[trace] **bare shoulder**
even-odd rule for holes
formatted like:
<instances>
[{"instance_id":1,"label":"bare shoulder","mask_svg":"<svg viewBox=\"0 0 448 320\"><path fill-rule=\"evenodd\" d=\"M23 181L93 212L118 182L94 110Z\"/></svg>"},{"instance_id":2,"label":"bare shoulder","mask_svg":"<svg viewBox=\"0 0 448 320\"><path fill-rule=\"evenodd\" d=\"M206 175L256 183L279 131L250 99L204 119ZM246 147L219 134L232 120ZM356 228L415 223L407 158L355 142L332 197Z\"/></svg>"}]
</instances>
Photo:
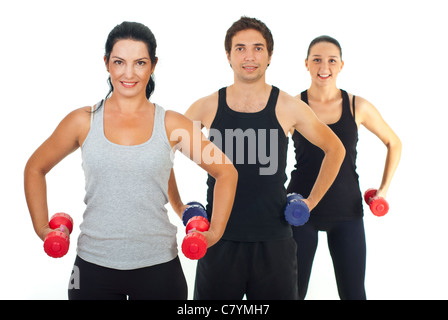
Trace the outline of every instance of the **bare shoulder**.
<instances>
[{"instance_id":1,"label":"bare shoulder","mask_svg":"<svg viewBox=\"0 0 448 320\"><path fill-rule=\"evenodd\" d=\"M90 121L92 114L92 110L95 110L90 106L86 106L74 110L70 112L67 116L67 118L69 118L73 121L81 122Z\"/></svg>"},{"instance_id":2,"label":"bare shoulder","mask_svg":"<svg viewBox=\"0 0 448 320\"><path fill-rule=\"evenodd\" d=\"M209 128L212 123L217 111L218 107L219 93L217 91L209 95L201 98L194 102L186 112L185 115L190 119L196 121L200 121L205 127Z\"/></svg>"},{"instance_id":3,"label":"bare shoulder","mask_svg":"<svg viewBox=\"0 0 448 320\"><path fill-rule=\"evenodd\" d=\"M74 110L67 114L61 122L60 121L59 127L63 128L67 128L81 134L83 130L87 129L88 132L90 125L90 121L92 114L91 112L92 108L90 107L83 107Z\"/></svg>"},{"instance_id":4,"label":"bare shoulder","mask_svg":"<svg viewBox=\"0 0 448 320\"><path fill-rule=\"evenodd\" d=\"M361 113L376 111L376 109L374 105L366 99L362 97L357 95L349 94L350 101L352 106L353 106L353 99L355 99L355 110L356 114L363 114Z\"/></svg>"},{"instance_id":5,"label":"bare shoulder","mask_svg":"<svg viewBox=\"0 0 448 320\"><path fill-rule=\"evenodd\" d=\"M314 114L309 106L300 99L289 94L283 91L280 91L277 103L276 110L277 119L284 130L285 134L288 135L288 131L292 135L295 129L299 128L303 124L308 122L313 119Z\"/></svg>"},{"instance_id":6,"label":"bare shoulder","mask_svg":"<svg viewBox=\"0 0 448 320\"><path fill-rule=\"evenodd\" d=\"M309 106L296 96L293 96L285 92L280 90L277 104L279 111L289 113L295 113L301 110L305 110L310 109Z\"/></svg>"},{"instance_id":7,"label":"bare shoulder","mask_svg":"<svg viewBox=\"0 0 448 320\"><path fill-rule=\"evenodd\" d=\"M352 108L353 108L353 96L355 100L355 119L358 125L362 124L365 126L369 126L373 119L374 121L378 120L382 120L380 113L374 105L366 99L360 96L349 94L349 96Z\"/></svg>"},{"instance_id":8,"label":"bare shoulder","mask_svg":"<svg viewBox=\"0 0 448 320\"><path fill-rule=\"evenodd\" d=\"M171 110L166 110L165 115L165 125L167 133L169 134L173 131L177 129L184 128L182 129L190 128L193 121L188 118L184 115L178 112Z\"/></svg>"},{"instance_id":9,"label":"bare shoulder","mask_svg":"<svg viewBox=\"0 0 448 320\"><path fill-rule=\"evenodd\" d=\"M355 99L355 104L356 112L363 110L367 108L374 107L372 103L371 103L366 99L360 96L349 93L349 98L351 106L353 106L353 99Z\"/></svg>"},{"instance_id":10,"label":"bare shoulder","mask_svg":"<svg viewBox=\"0 0 448 320\"><path fill-rule=\"evenodd\" d=\"M93 108L90 106L85 106L87 107L82 107L74 110L67 115L62 121L60 125L61 127L71 133L75 134L76 138L78 141L80 146L82 145L86 138L90 129L91 120L94 115L92 112Z\"/></svg>"},{"instance_id":11,"label":"bare shoulder","mask_svg":"<svg viewBox=\"0 0 448 320\"><path fill-rule=\"evenodd\" d=\"M214 108L216 109L218 105L218 101L219 97L218 91L213 93L207 96L201 98L197 100L192 104L188 110L190 112L194 112L198 113L203 112L208 112L212 109Z\"/></svg>"},{"instance_id":12,"label":"bare shoulder","mask_svg":"<svg viewBox=\"0 0 448 320\"><path fill-rule=\"evenodd\" d=\"M165 113L165 119L166 125L174 125L180 121L185 121L187 118L185 116L178 112L171 110L166 110Z\"/></svg>"}]
</instances>

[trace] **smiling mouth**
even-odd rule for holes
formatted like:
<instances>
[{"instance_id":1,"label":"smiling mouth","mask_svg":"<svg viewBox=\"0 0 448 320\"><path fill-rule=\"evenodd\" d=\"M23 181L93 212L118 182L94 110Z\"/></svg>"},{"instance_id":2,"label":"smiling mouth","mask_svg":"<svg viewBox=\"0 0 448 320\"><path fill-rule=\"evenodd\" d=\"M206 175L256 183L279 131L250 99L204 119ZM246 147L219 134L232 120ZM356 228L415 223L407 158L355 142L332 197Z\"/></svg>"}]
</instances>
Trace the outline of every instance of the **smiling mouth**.
<instances>
[{"instance_id":1,"label":"smiling mouth","mask_svg":"<svg viewBox=\"0 0 448 320\"><path fill-rule=\"evenodd\" d=\"M259 67L255 66L243 66L243 69L247 71L254 71Z\"/></svg>"},{"instance_id":2,"label":"smiling mouth","mask_svg":"<svg viewBox=\"0 0 448 320\"><path fill-rule=\"evenodd\" d=\"M135 87L137 84L137 82L127 82L121 81L121 83L124 87L129 88Z\"/></svg>"},{"instance_id":3,"label":"smiling mouth","mask_svg":"<svg viewBox=\"0 0 448 320\"><path fill-rule=\"evenodd\" d=\"M323 80L328 79L332 76L329 74L318 74L318 77L321 79L325 79Z\"/></svg>"}]
</instances>

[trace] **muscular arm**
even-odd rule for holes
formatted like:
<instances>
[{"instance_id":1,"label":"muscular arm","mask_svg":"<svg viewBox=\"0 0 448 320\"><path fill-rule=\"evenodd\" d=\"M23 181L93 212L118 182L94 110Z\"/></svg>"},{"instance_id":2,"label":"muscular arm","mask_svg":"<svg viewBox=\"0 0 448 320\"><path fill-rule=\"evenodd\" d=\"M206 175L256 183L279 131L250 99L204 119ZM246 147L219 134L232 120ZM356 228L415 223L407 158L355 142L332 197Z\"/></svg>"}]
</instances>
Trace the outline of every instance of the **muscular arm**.
<instances>
[{"instance_id":1,"label":"muscular arm","mask_svg":"<svg viewBox=\"0 0 448 320\"><path fill-rule=\"evenodd\" d=\"M387 154L381 183L378 189L377 195L385 198L393 176L399 163L401 156L402 145L400 139L384 120L376 108L368 101L360 97L356 97L356 122L363 125L380 139L387 148Z\"/></svg>"},{"instance_id":2,"label":"muscular arm","mask_svg":"<svg viewBox=\"0 0 448 320\"><path fill-rule=\"evenodd\" d=\"M209 231L203 233L207 238L207 242L209 247L215 244L223 236L230 214L234 200L237 182L237 172L230 160L212 143L204 137L199 127L193 124L193 122L184 116L174 112L167 112L166 124L167 128L167 133L172 147L177 146L181 152L199 165L199 166L216 179L214 194L213 212ZM175 181L173 171L169 183L169 187L170 201L180 201Z\"/></svg>"},{"instance_id":3,"label":"muscular arm","mask_svg":"<svg viewBox=\"0 0 448 320\"><path fill-rule=\"evenodd\" d=\"M307 140L321 149L325 155L319 173L309 196L305 201L311 210L316 206L328 190L334 181L339 171L341 165L345 156L345 149L342 143L339 139L329 127L320 121L308 105L299 100L289 97L284 97L285 107L279 116L287 123L288 118L290 126L286 126L286 132L290 132L296 130L300 132Z\"/></svg>"},{"instance_id":4,"label":"muscular arm","mask_svg":"<svg viewBox=\"0 0 448 320\"><path fill-rule=\"evenodd\" d=\"M80 140L88 129L90 120L89 107L76 110L63 119L50 137L37 149L29 159L25 167L24 176L24 182L25 196L35 232L43 240L50 231L49 224L47 199L46 174L65 157L76 150L80 145Z\"/></svg>"},{"instance_id":5,"label":"muscular arm","mask_svg":"<svg viewBox=\"0 0 448 320\"><path fill-rule=\"evenodd\" d=\"M201 129L204 127L209 128L214 118L216 111L216 109L212 110L215 105L217 109L218 101L218 93L216 92L211 95L200 99L191 105L189 109L185 112L185 116L196 124ZM174 170L172 170L171 173L168 188L169 200L171 205L178 216L182 218L182 213L186 207L182 201L179 192L176 181Z\"/></svg>"},{"instance_id":6,"label":"muscular arm","mask_svg":"<svg viewBox=\"0 0 448 320\"><path fill-rule=\"evenodd\" d=\"M173 209L178 216L182 219L182 214L184 210L185 210L187 206L182 202L178 189L174 171L172 168L171 171L170 177L168 183L168 195L169 201Z\"/></svg>"}]
</instances>

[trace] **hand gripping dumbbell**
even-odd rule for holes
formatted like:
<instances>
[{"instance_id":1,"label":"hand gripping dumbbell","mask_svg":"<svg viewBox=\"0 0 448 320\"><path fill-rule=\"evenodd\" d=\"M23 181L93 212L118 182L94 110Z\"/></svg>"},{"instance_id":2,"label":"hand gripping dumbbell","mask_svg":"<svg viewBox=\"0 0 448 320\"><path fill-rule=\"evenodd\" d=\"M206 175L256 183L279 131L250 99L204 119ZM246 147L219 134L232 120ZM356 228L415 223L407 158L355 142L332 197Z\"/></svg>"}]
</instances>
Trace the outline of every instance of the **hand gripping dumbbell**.
<instances>
[{"instance_id":1,"label":"hand gripping dumbbell","mask_svg":"<svg viewBox=\"0 0 448 320\"><path fill-rule=\"evenodd\" d=\"M299 194L295 193L291 193L287 195L287 204L284 211L285 217L288 223L294 226L301 226L305 224L308 220L310 216L310 212L308 207L304 201L301 201L305 198Z\"/></svg>"},{"instance_id":2,"label":"hand gripping dumbbell","mask_svg":"<svg viewBox=\"0 0 448 320\"><path fill-rule=\"evenodd\" d=\"M51 257L55 258L59 258L65 255L68 251L70 242L69 237L66 233L59 230L53 230L45 236L44 245L44 251ZM66 227L71 234L73 227L73 221L69 214L62 213L57 213L52 216L49 225L51 229L58 229L62 226Z\"/></svg>"},{"instance_id":3,"label":"hand gripping dumbbell","mask_svg":"<svg viewBox=\"0 0 448 320\"><path fill-rule=\"evenodd\" d=\"M182 246L182 251L186 257L193 260L197 260L202 258L205 254L207 250L207 241L205 236L201 234L193 231L203 232L209 230L209 224L206 213L204 207L199 203L195 202L191 202L187 204L190 205L183 213L182 218L184 225L186 225L186 235L183 241Z\"/></svg>"},{"instance_id":4,"label":"hand gripping dumbbell","mask_svg":"<svg viewBox=\"0 0 448 320\"><path fill-rule=\"evenodd\" d=\"M372 213L377 216L383 216L388 213L389 207L388 202L382 197L376 196L377 190L378 189L370 188L364 193L364 199L365 201L369 206Z\"/></svg>"},{"instance_id":5,"label":"hand gripping dumbbell","mask_svg":"<svg viewBox=\"0 0 448 320\"><path fill-rule=\"evenodd\" d=\"M189 206L184 210L184 211L182 215L182 219L184 226L187 226L188 221L193 217L196 216L202 216L207 219L207 214L204 207L201 203L197 202L190 202L186 204Z\"/></svg>"}]
</instances>

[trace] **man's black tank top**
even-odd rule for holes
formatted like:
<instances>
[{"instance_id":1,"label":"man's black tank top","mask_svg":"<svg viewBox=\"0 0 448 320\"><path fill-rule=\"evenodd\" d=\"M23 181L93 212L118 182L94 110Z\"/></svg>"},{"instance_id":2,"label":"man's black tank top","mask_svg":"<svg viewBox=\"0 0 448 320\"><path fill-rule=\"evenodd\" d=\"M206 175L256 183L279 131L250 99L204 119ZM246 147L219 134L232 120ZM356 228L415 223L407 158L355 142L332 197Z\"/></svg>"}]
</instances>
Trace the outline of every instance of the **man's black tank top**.
<instances>
[{"instance_id":1,"label":"man's black tank top","mask_svg":"<svg viewBox=\"0 0 448 320\"><path fill-rule=\"evenodd\" d=\"M312 212L310 219L316 221L344 221L363 216L362 198L359 185L359 179L356 169L358 131L356 123L354 119L355 115L355 97L353 97L353 116L350 109L350 102L349 97L346 91L341 90L343 102L342 113L340 118L336 123L328 125L339 138L343 144L346 150L346 155L334 182L322 199ZM296 158L295 168L291 174L291 179L287 189L288 193L293 192L301 194L305 197L308 197L318 175L324 155L324 151L312 144L298 132L296 130L292 137L294 143ZM308 104L307 90L301 93L301 99Z\"/></svg>"},{"instance_id":2,"label":"man's black tank top","mask_svg":"<svg viewBox=\"0 0 448 320\"><path fill-rule=\"evenodd\" d=\"M283 214L286 203L286 166L288 139L276 117L275 110L279 93L279 88L273 86L266 106L263 110L252 113L237 112L231 109L226 103L226 88L219 89L219 99L217 112L210 129L209 137L226 155L233 163L238 173L238 181L233 208L224 234L223 239L235 241L262 241L288 238L292 236L292 231ZM207 182L208 187L207 196L207 211L210 216L212 210L215 179L209 175Z\"/></svg>"}]
</instances>

